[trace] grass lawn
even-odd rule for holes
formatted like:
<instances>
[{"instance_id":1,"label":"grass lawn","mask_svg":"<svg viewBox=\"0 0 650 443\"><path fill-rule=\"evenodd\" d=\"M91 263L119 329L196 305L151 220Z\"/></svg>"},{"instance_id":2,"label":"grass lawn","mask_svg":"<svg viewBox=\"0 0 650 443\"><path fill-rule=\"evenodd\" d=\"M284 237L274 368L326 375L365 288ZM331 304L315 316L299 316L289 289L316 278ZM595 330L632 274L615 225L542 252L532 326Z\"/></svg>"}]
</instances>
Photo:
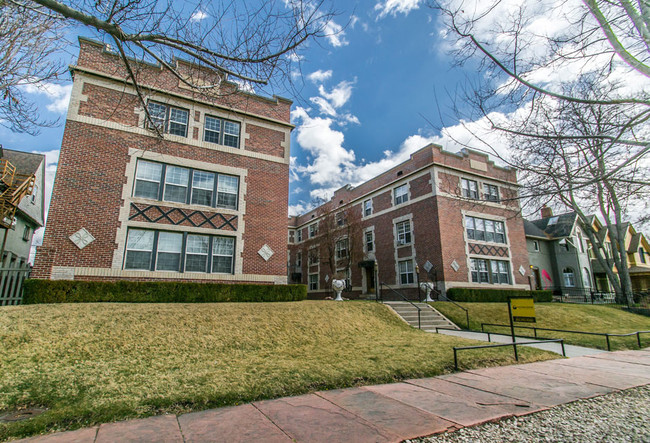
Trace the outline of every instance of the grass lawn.
<instances>
[{"instance_id":1,"label":"grass lawn","mask_svg":"<svg viewBox=\"0 0 650 443\"><path fill-rule=\"evenodd\" d=\"M453 370L452 346L471 345L477 342L419 331L409 327L382 305L368 302L343 303L307 301L290 303L147 304L64 304L3 307L0 312L0 410L11 411L30 406L47 407L44 414L22 422L0 423L0 440L167 412L178 413L333 388L394 381L410 377L433 376ZM463 365L477 367L514 363L511 349L474 350L475 361L463 357ZM521 349L524 362L558 357L533 349Z\"/></svg>"},{"instance_id":2,"label":"grass lawn","mask_svg":"<svg viewBox=\"0 0 650 443\"><path fill-rule=\"evenodd\" d=\"M591 305L548 303L535 303L536 318L537 324L515 323L519 325L590 332L617 333L624 333L650 329L650 317L627 312L615 306L605 305ZM469 310L471 328L475 330L481 330L481 323L509 324L507 303L458 303ZM602 336L595 336L544 331L539 331L538 336L549 338L564 338L566 343L601 349L606 349L606 338ZM436 302L431 304L451 320L463 327L467 324L464 311L448 302ZM630 337L610 337L612 350L629 349L638 349L636 336ZM484 330L492 332L510 333L509 328L493 327L486 326ZM641 340L644 347L650 346L650 334L641 334ZM516 329L517 334L532 336L534 331L523 329Z\"/></svg>"}]
</instances>

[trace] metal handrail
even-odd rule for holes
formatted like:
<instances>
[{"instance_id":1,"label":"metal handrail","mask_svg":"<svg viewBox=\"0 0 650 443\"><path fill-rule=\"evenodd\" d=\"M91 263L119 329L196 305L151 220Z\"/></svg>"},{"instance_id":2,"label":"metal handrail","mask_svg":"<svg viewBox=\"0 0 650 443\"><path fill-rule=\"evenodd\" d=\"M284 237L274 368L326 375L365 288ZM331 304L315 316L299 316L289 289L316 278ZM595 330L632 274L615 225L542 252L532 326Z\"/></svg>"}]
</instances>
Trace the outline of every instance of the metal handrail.
<instances>
[{"instance_id":1,"label":"metal handrail","mask_svg":"<svg viewBox=\"0 0 650 443\"><path fill-rule=\"evenodd\" d=\"M417 309L418 313L418 329L421 329L421 308L416 305L411 301L407 299L404 295L389 286L389 285L382 282L381 284L380 282L380 287L386 286L388 289L398 295Z\"/></svg>"},{"instance_id":2,"label":"metal handrail","mask_svg":"<svg viewBox=\"0 0 650 443\"><path fill-rule=\"evenodd\" d=\"M566 358L566 355L564 343L564 339L547 339L549 340L544 340L525 342L517 342L497 344L487 345L466 346L462 347L453 347L454 355L454 366L457 371L458 369L457 351L474 349L493 348L498 347L513 346L515 358L518 362L518 357L516 349L517 345L522 345L539 344L557 342L561 344L562 351L562 355Z\"/></svg>"},{"instance_id":3,"label":"metal handrail","mask_svg":"<svg viewBox=\"0 0 650 443\"><path fill-rule=\"evenodd\" d=\"M642 347L640 334L650 334L650 331L638 331L627 333L611 333L593 332L583 331L567 330L526 326L515 326L515 328L526 329L533 329L534 333L534 338L537 338L537 330L555 332L576 333L574 334L592 335L603 336L606 338L607 350L611 352L610 337L623 337L636 335L639 348L640 350ZM493 326L510 328L510 325L486 323L481 323L481 332L485 332L484 326Z\"/></svg>"},{"instance_id":4,"label":"metal handrail","mask_svg":"<svg viewBox=\"0 0 650 443\"><path fill-rule=\"evenodd\" d=\"M439 294L446 300L440 300L442 301L446 301L451 303L458 307L464 311L465 311L466 316L467 330L470 330L469 312L467 308L466 308L454 301L450 299L445 295L442 295L442 293Z\"/></svg>"}]
</instances>

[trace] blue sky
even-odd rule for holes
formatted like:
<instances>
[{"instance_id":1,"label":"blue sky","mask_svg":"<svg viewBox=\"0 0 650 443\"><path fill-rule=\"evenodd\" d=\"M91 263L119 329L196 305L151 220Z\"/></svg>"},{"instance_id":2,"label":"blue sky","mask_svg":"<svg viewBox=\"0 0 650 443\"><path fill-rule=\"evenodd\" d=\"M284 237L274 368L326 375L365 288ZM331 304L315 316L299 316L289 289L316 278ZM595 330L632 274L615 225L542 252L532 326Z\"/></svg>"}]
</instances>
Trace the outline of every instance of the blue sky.
<instances>
[{"instance_id":1,"label":"blue sky","mask_svg":"<svg viewBox=\"0 0 650 443\"><path fill-rule=\"evenodd\" d=\"M405 159L404 143L411 138L410 152L422 146L437 133L426 120L440 124L436 94L443 109L447 104L447 95L465 75L463 71L451 68L450 60L441 47L435 12L425 7L414 8L407 14L394 8L403 4L415 6L417 1L378 3L368 1L352 2L333 2L333 8L340 13L333 21L343 29L299 50L301 72L295 69L292 80L300 90L300 96L288 97L295 101L291 119L297 127L292 134L292 176L289 202L293 212L305 210L316 197L326 197L335 189L349 182L356 184ZM0 127L0 141L6 148L47 153L50 182L57 163L71 84L69 80L57 85L51 85L41 90L33 89L31 95L39 104L42 116L51 119L60 118L60 124L53 128L44 128L38 136L12 133ZM73 63L78 47L69 47L65 64ZM382 5L388 8L383 16ZM286 97L287 91L277 91ZM419 134L422 138L412 139ZM76 44L74 36L70 41Z\"/></svg>"},{"instance_id":2,"label":"blue sky","mask_svg":"<svg viewBox=\"0 0 650 443\"><path fill-rule=\"evenodd\" d=\"M276 93L293 99L292 120L296 127L292 134L291 151L290 213L299 213L309 209L316 198L328 198L334 190L348 183L356 185L407 159L411 153L433 141L452 151L460 149L459 140L479 149L483 147L465 131L465 125L471 126L487 138L494 137L493 131L479 129L478 122L458 122L450 110L456 90L467 81L475 80L482 74L471 64L456 68L447 51L452 44L445 37L443 24L435 11L426 7L422 0L367 0L354 2L334 1L329 3L339 14L329 26L330 35L302 48L298 53L300 64L292 74L292 80L300 91L300 96L292 96L284 90ZM43 129L38 136L14 134L0 127L0 141L6 148L47 153L49 184L56 169L71 84L70 80L33 91L31 96L38 101L44 118L60 118L61 125ZM503 0L500 5L476 32L486 39L493 38L498 21L506 17L508 9L521 5L530 6L531 30L560 35L566 27L566 22L549 15L551 0L529 3L524 0ZM539 73L541 81L563 81L576 73L570 66ZM72 63L78 51L75 35L69 35L71 44L63 63ZM539 35L533 35L526 49L534 54L540 50ZM486 6L479 0L471 0L473 13ZM573 9L580 4L579 0L570 0L561 4ZM493 138L495 146L506 145ZM461 0L449 0L453 5Z\"/></svg>"}]
</instances>

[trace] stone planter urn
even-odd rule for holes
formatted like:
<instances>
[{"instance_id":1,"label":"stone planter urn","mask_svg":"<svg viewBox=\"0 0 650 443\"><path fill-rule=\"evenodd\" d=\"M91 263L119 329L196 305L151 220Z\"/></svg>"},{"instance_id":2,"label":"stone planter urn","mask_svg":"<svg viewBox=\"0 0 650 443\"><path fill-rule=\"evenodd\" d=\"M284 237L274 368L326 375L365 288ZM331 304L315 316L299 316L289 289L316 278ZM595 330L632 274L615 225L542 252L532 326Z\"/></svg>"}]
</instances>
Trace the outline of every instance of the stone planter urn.
<instances>
[{"instance_id":1,"label":"stone planter urn","mask_svg":"<svg viewBox=\"0 0 650 443\"><path fill-rule=\"evenodd\" d=\"M344 280L343 280L336 279L332 280L332 287L336 293L337 294L335 300L336 301L343 301L343 299L341 295L341 293L346 286L346 281Z\"/></svg>"},{"instance_id":2,"label":"stone planter urn","mask_svg":"<svg viewBox=\"0 0 650 443\"><path fill-rule=\"evenodd\" d=\"M430 295L433 289L433 283L429 282L424 282L420 284L420 289L425 292L426 295L425 302L433 302L434 300L432 299Z\"/></svg>"}]
</instances>

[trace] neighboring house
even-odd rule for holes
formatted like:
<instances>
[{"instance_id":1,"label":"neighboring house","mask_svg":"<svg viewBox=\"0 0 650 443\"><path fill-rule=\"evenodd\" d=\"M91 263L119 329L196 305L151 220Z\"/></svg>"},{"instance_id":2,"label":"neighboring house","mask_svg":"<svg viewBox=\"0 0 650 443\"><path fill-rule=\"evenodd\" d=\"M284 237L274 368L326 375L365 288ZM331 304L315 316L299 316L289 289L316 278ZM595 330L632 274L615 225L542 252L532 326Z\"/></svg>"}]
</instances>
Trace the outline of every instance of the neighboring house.
<instances>
[{"instance_id":1,"label":"neighboring house","mask_svg":"<svg viewBox=\"0 0 650 443\"><path fill-rule=\"evenodd\" d=\"M587 237L580 225L577 214L573 212L558 215L554 215L549 207L543 207L542 212L542 218L538 220L525 220L526 244L530 261L530 268L532 272L531 287L537 289L550 289L567 293L591 293L595 288L592 276Z\"/></svg>"},{"instance_id":2,"label":"neighboring house","mask_svg":"<svg viewBox=\"0 0 650 443\"><path fill-rule=\"evenodd\" d=\"M2 263L2 267L16 267L28 263L34 231L44 225L44 198L45 170L45 159L44 155L13 150L0 147L1 157L15 167L14 180L18 186L20 181L28 177L34 176L33 188L31 194L23 197L19 202L9 229L3 231L0 243L5 236Z\"/></svg>"},{"instance_id":3,"label":"neighboring house","mask_svg":"<svg viewBox=\"0 0 650 443\"><path fill-rule=\"evenodd\" d=\"M329 202L303 215L289 219L289 277L292 282L308 284L310 298L329 296L332 278L337 275L348 280L352 297L372 297L379 282L386 283L413 298L417 296L417 281L427 279L427 261L433 266L430 275L441 292L454 287L500 288L528 289L528 254L526 250L523 221L519 215L518 188L515 170L494 165L485 154L469 150L453 153L445 151L439 146L429 145L412 154L409 160L356 187L347 186L337 190ZM347 259L355 246L360 249L352 263ZM324 224L338 237L329 240ZM358 223L358 229L345 229L346 223ZM327 255L336 257L333 265L324 261ZM333 240L335 244L334 254L326 253ZM344 211L349 221L342 220L337 214Z\"/></svg>"},{"instance_id":4,"label":"neighboring house","mask_svg":"<svg viewBox=\"0 0 650 443\"><path fill-rule=\"evenodd\" d=\"M627 254L627 263L632 285L633 291L646 291L650 290L650 244L644 234L636 231L634 227L627 221L621 225L625 236L625 242ZM612 258L613 248L617 247L615 232L608 229L598 219L594 217L592 225L598 236L599 241L604 247L606 256ZM608 280L606 273L594 255L593 251L591 251L592 266L596 283L598 289L604 291L611 291L611 285ZM615 266L611 266L614 272L618 272Z\"/></svg>"},{"instance_id":5,"label":"neighboring house","mask_svg":"<svg viewBox=\"0 0 650 443\"><path fill-rule=\"evenodd\" d=\"M212 97L198 95L170 72L150 64L140 64L136 70L152 122L147 120L145 111L117 54L101 43L79 38L80 52L76 65L70 68L74 81L43 245L37 249L33 277L46 279L113 280L122 279L286 283L286 224L290 152L290 101L279 97L263 97L241 91L222 74L177 60L177 70L197 81L219 85ZM164 140L156 134L155 127L164 133Z\"/></svg>"}]
</instances>

